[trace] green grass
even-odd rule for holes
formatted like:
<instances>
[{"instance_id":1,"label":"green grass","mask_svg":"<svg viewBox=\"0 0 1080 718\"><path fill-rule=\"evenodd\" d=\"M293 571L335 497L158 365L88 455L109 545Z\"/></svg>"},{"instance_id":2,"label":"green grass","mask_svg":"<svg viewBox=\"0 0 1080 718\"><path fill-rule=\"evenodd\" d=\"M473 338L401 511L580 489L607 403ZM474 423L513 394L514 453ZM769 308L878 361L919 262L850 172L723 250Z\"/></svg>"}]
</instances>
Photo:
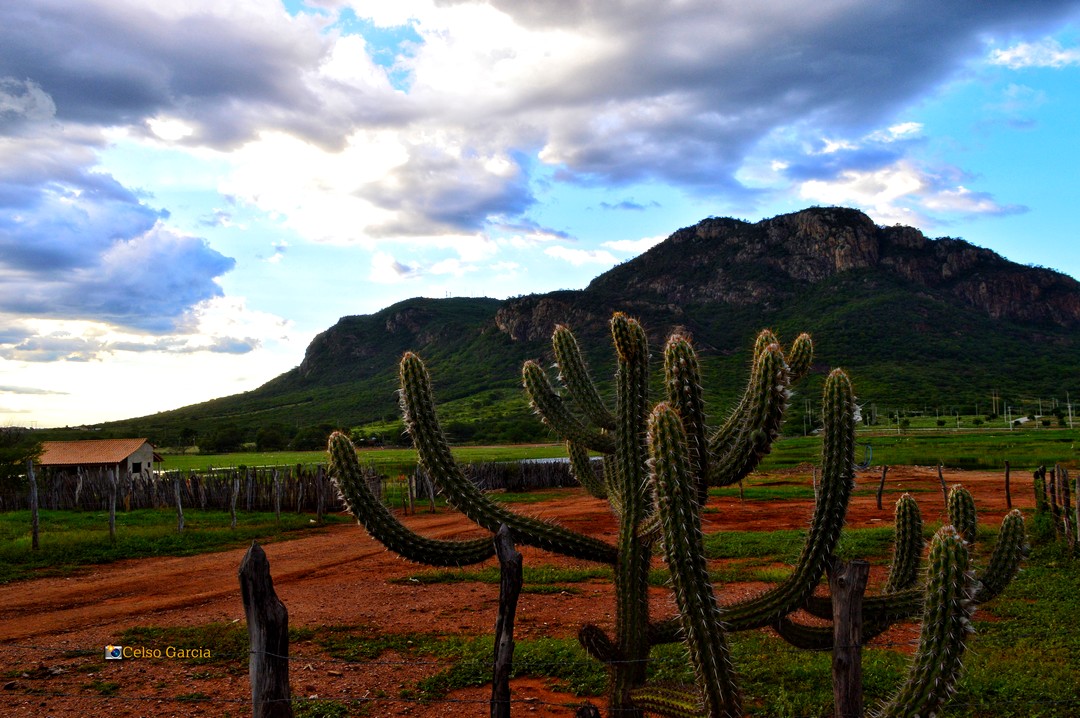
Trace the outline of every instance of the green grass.
<instances>
[{"instance_id":1,"label":"green grass","mask_svg":"<svg viewBox=\"0 0 1080 718\"><path fill-rule=\"evenodd\" d=\"M863 461L865 443L873 447L872 466L891 465L910 465L935 466L940 462L951 468L1003 470L1005 460L1010 461L1013 470L1031 470L1042 464L1062 463L1073 468L1077 467L1080 445L1080 430L1056 429L1028 429L1012 431L996 429L965 432L926 431L897 433L867 432L858 435L857 460ZM789 437L776 442L771 453L762 461L761 470L792 467L805 463L820 463L820 437Z\"/></svg>"},{"instance_id":2,"label":"green grass","mask_svg":"<svg viewBox=\"0 0 1080 718\"><path fill-rule=\"evenodd\" d=\"M163 456L162 470L206 470L210 468L225 468L241 466L294 466L298 464L307 465L325 463L327 456L326 451L307 451L301 452L284 451L280 452L240 452L224 454L167 454ZM565 447L561 444L510 444L497 446L461 446L453 448L453 454L457 460L464 463L473 462L518 461L527 459L562 458L566 456ZM361 464L368 464L385 473L387 469L411 471L417 462L416 451L410 448L368 448L359 450Z\"/></svg>"},{"instance_id":3,"label":"green grass","mask_svg":"<svg viewBox=\"0 0 1080 718\"><path fill-rule=\"evenodd\" d=\"M165 509L139 509L116 514L116 542L109 541L108 513L101 511L62 511L42 510L39 514L39 551L31 551L30 511L0 512L0 583L51 575L66 575L82 567L124 559L157 556L185 556L242 546L256 539L263 542L296 537L317 528L308 514L282 513L279 524L273 513L237 513L237 529L230 529L230 514L220 511L190 509L185 512L185 533L177 534L175 512ZM328 524L350 522L352 517L326 515L323 520Z\"/></svg>"}]
</instances>

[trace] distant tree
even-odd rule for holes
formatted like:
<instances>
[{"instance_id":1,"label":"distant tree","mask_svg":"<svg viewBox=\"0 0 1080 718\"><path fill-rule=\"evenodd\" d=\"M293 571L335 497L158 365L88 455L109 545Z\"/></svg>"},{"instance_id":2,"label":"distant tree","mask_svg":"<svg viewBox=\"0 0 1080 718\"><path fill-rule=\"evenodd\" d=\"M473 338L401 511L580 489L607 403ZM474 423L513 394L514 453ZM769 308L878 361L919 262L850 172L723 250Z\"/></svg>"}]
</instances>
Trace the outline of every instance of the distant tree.
<instances>
[{"instance_id":1,"label":"distant tree","mask_svg":"<svg viewBox=\"0 0 1080 718\"><path fill-rule=\"evenodd\" d=\"M942 419L938 419L936 423L938 427L944 427L946 423L946 421Z\"/></svg>"},{"instance_id":2,"label":"distant tree","mask_svg":"<svg viewBox=\"0 0 1080 718\"><path fill-rule=\"evenodd\" d=\"M255 437L255 443L257 451L279 451L285 449L289 443L289 438L280 426L269 426L267 427L260 427L257 431Z\"/></svg>"},{"instance_id":3,"label":"distant tree","mask_svg":"<svg viewBox=\"0 0 1080 718\"><path fill-rule=\"evenodd\" d=\"M31 430L20 427L0 427L0 484L7 488L21 482L21 477L25 475L27 460L36 459L40 454L42 447L41 442L37 440Z\"/></svg>"},{"instance_id":4,"label":"distant tree","mask_svg":"<svg viewBox=\"0 0 1080 718\"><path fill-rule=\"evenodd\" d=\"M326 450L329 436L335 429L334 425L327 423L300 428L293 437L290 443L289 448L296 451Z\"/></svg>"},{"instance_id":5,"label":"distant tree","mask_svg":"<svg viewBox=\"0 0 1080 718\"><path fill-rule=\"evenodd\" d=\"M183 451L195 445L198 436L195 429L191 427L184 427L179 432L177 443L177 448Z\"/></svg>"},{"instance_id":6,"label":"distant tree","mask_svg":"<svg viewBox=\"0 0 1080 718\"><path fill-rule=\"evenodd\" d=\"M211 430L206 433L199 444L200 453L226 453L238 451L242 448L244 441L244 433L238 426L228 425Z\"/></svg>"}]
</instances>

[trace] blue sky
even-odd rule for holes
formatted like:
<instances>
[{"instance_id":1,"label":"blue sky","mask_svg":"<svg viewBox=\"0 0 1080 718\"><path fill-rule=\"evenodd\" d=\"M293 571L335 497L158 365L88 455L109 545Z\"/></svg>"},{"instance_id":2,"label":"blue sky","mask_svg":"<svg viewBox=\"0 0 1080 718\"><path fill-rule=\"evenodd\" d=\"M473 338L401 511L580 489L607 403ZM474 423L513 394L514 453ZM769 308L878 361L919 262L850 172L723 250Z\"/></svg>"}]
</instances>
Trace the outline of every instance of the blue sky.
<instances>
[{"instance_id":1,"label":"blue sky","mask_svg":"<svg viewBox=\"0 0 1080 718\"><path fill-rule=\"evenodd\" d=\"M508 296L584 286L596 275L708 215L759 219L817 204L860 207L880 224L908 223L929 235L962 237L1021 263L1044 265L1080 278L1080 245L1074 217L1080 149L1080 2L881 2L870 0L768 1L752 4L594 0L397 0L189 0L181 4L123 0L30 0L0 5L0 424L63 426L143 415L257 387L299 363L310 339L344 315L369 313L411 296Z\"/></svg>"}]
</instances>

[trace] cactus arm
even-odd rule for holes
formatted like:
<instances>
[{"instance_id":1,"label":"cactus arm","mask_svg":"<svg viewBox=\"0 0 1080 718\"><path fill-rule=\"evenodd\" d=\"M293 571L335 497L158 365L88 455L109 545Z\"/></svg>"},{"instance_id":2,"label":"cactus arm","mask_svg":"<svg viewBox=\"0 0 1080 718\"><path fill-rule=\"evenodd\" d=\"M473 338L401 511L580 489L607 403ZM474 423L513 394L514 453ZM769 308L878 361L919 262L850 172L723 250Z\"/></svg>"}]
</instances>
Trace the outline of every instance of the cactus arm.
<instances>
[{"instance_id":1,"label":"cactus arm","mask_svg":"<svg viewBox=\"0 0 1080 718\"><path fill-rule=\"evenodd\" d=\"M950 521L967 543L973 544L976 538L977 518L974 500L970 492L959 483L950 488L947 502Z\"/></svg>"},{"instance_id":2,"label":"cactus arm","mask_svg":"<svg viewBox=\"0 0 1080 718\"><path fill-rule=\"evenodd\" d=\"M703 712L699 699L695 693L675 688L654 686L648 686L631 691L631 697L635 706L651 714L655 714L667 718L702 718L709 715Z\"/></svg>"},{"instance_id":3,"label":"cactus arm","mask_svg":"<svg viewBox=\"0 0 1080 718\"><path fill-rule=\"evenodd\" d=\"M812 366L813 354L813 346L810 334L802 333L794 341L787 355L787 359L792 383L797 382L806 376Z\"/></svg>"},{"instance_id":4,"label":"cactus arm","mask_svg":"<svg viewBox=\"0 0 1080 718\"><path fill-rule=\"evenodd\" d=\"M709 456L700 368L697 356L688 338L677 332L668 339L664 354L665 380L668 402L680 415L686 432L691 474L697 486L699 504L704 506L708 497L708 486Z\"/></svg>"},{"instance_id":5,"label":"cactus arm","mask_svg":"<svg viewBox=\"0 0 1080 718\"><path fill-rule=\"evenodd\" d=\"M744 630L772 625L780 618L806 603L823 575L837 544L844 522L848 501L854 485L855 403L850 381L842 370L836 369L827 377L823 395L825 425L822 452L822 476L819 496L806 540L797 565L791 576L778 586L753 599L724 607L726 621L731 630Z\"/></svg>"},{"instance_id":6,"label":"cactus arm","mask_svg":"<svg viewBox=\"0 0 1080 718\"><path fill-rule=\"evenodd\" d=\"M731 446L740 427L745 420L745 412L755 381L754 370L761 354L771 345L778 344L778 340L773 332L767 329L761 331L756 338L750 364L751 372L748 382L737 404L721 427L709 438L709 449L712 454L724 453Z\"/></svg>"},{"instance_id":7,"label":"cactus arm","mask_svg":"<svg viewBox=\"0 0 1080 718\"><path fill-rule=\"evenodd\" d=\"M895 508L895 527L894 554L888 578L883 592L887 594L909 589L915 586L919 577L919 565L924 543L922 534L923 525L918 505L910 495L905 493L897 500Z\"/></svg>"},{"instance_id":8,"label":"cactus arm","mask_svg":"<svg viewBox=\"0 0 1080 718\"><path fill-rule=\"evenodd\" d=\"M701 521L697 484L691 472L690 458L684 426L677 413L671 406L661 402L650 416L649 435L657 505L663 528L663 543L687 647L694 670L699 701L711 717L735 717L741 715L741 702L722 624L722 617L717 605L708 573L700 527Z\"/></svg>"},{"instance_id":9,"label":"cactus arm","mask_svg":"<svg viewBox=\"0 0 1080 718\"><path fill-rule=\"evenodd\" d=\"M604 499L608 498L608 492L603 478L598 476L594 470L586 447L567 440L566 445L569 459L571 472L574 477L589 494L596 498Z\"/></svg>"},{"instance_id":10,"label":"cactus arm","mask_svg":"<svg viewBox=\"0 0 1080 718\"><path fill-rule=\"evenodd\" d=\"M796 622L787 617L779 619L772 627L778 635L791 645L799 649L817 651L832 651L834 644L834 629L832 625L826 626L810 626ZM869 623L864 622L861 634L861 639L864 644L886 631L892 624L891 622Z\"/></svg>"},{"instance_id":11,"label":"cactus arm","mask_svg":"<svg viewBox=\"0 0 1080 718\"><path fill-rule=\"evenodd\" d=\"M437 540L420 536L400 523L371 492L367 485L352 442L342 433L334 432L329 439L330 475L351 512L372 537L405 559L436 566L462 566L482 562L495 554L494 543L488 538L460 541Z\"/></svg>"},{"instance_id":12,"label":"cactus arm","mask_svg":"<svg viewBox=\"0 0 1080 718\"><path fill-rule=\"evenodd\" d=\"M536 362L529 360L522 366L523 384L533 406L546 424L562 437L601 453L609 454L614 451L615 445L609 434L604 433L583 423L571 413L564 400L556 391L543 369Z\"/></svg>"},{"instance_id":13,"label":"cactus arm","mask_svg":"<svg viewBox=\"0 0 1080 718\"><path fill-rule=\"evenodd\" d=\"M638 322L621 313L616 313L611 320L611 330L617 356L616 445L613 476L609 483L609 491L622 508L619 527L618 558L615 568L616 596L616 645L625 662L613 666L611 706L612 713L628 710L633 714L629 691L643 685L649 649L647 626L649 621L648 580L652 547L640 538L638 531L649 510L646 425L649 411L648 390L648 345L644 331Z\"/></svg>"},{"instance_id":14,"label":"cactus arm","mask_svg":"<svg viewBox=\"0 0 1080 718\"><path fill-rule=\"evenodd\" d=\"M719 436L720 441L710 441L710 452L713 456L709 469L709 486L727 486L738 482L756 468L762 457L770 451L773 440L778 436L789 395L789 374L779 344L771 344L759 353L755 359L748 391L740 411L732 417L737 424L729 430L727 424Z\"/></svg>"},{"instance_id":15,"label":"cactus arm","mask_svg":"<svg viewBox=\"0 0 1080 718\"><path fill-rule=\"evenodd\" d=\"M557 325L552 336L552 344L562 379L574 401L592 422L603 429L614 430L616 425L616 419L604 404L589 373L575 337L567 326Z\"/></svg>"},{"instance_id":16,"label":"cactus arm","mask_svg":"<svg viewBox=\"0 0 1080 718\"><path fill-rule=\"evenodd\" d=\"M408 351L403 357L400 365L402 406L406 427L413 439L422 465L450 503L480 526L495 533L503 522L513 531L516 541L564 555L614 565L618 553L615 548L599 540L572 532L553 524L516 514L492 502L464 475L451 453L435 413L430 379L421 359Z\"/></svg>"},{"instance_id":17,"label":"cactus arm","mask_svg":"<svg viewBox=\"0 0 1080 718\"><path fill-rule=\"evenodd\" d=\"M579 629L578 636L579 643L588 654L602 663L609 665L613 664L620 660L620 654L612 641L602 629L593 624L585 624Z\"/></svg>"},{"instance_id":18,"label":"cactus arm","mask_svg":"<svg viewBox=\"0 0 1080 718\"><path fill-rule=\"evenodd\" d=\"M975 599L977 603L983 603L994 598L1002 592L1019 570L1019 566L1027 551L1024 520L1019 510L1014 509L1003 520L991 559L984 572L978 576L980 585L977 589Z\"/></svg>"},{"instance_id":19,"label":"cactus arm","mask_svg":"<svg viewBox=\"0 0 1080 718\"><path fill-rule=\"evenodd\" d=\"M974 581L968 569L968 553L961 535L952 526L944 526L934 535L929 556L929 574L925 592L925 606L919 644L906 680L894 696L882 705L874 715L878 718L903 718L922 715L935 715L938 709L952 694L961 669L961 661L967 635L972 632L971 618L974 603L971 599Z\"/></svg>"}]
</instances>

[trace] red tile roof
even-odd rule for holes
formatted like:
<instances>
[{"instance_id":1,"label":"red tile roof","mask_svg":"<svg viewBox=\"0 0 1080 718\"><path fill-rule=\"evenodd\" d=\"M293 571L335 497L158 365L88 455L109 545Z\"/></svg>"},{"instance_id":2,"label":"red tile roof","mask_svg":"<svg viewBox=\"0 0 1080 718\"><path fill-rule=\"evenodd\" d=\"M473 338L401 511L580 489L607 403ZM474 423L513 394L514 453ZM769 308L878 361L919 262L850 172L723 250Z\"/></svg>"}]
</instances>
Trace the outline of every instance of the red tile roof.
<instances>
[{"instance_id":1,"label":"red tile roof","mask_svg":"<svg viewBox=\"0 0 1080 718\"><path fill-rule=\"evenodd\" d=\"M119 464L149 441L144 438L131 439L86 440L80 441L45 441L38 463L44 466L100 464Z\"/></svg>"}]
</instances>

